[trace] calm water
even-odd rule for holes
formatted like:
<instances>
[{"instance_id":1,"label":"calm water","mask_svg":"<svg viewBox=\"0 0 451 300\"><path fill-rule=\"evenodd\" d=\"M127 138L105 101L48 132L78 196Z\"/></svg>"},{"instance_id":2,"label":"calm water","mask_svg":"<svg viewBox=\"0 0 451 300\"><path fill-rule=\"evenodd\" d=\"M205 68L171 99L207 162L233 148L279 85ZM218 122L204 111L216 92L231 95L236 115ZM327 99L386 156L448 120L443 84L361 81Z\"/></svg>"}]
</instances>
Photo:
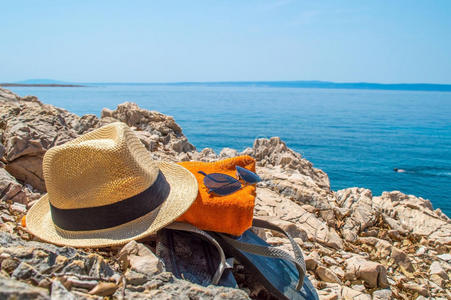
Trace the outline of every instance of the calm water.
<instances>
[{"instance_id":1,"label":"calm water","mask_svg":"<svg viewBox=\"0 0 451 300\"><path fill-rule=\"evenodd\" d=\"M80 88L14 87L10 89L21 95L36 95L43 101L66 109L79 115L90 113L98 115L103 107L114 109L117 104L131 100L144 108L158 111L173 116L182 127L185 134L198 149L211 146L217 152L225 146L241 150L252 145L254 138L280 136L286 143L328 174L334 190L355 186L370 188L374 195L380 195L382 191L396 190L430 199L435 208L439 207L451 217L451 93L440 92L318 89L264 87L136 85L103 85ZM394 167L404 169L405 173L393 172Z\"/></svg>"}]
</instances>

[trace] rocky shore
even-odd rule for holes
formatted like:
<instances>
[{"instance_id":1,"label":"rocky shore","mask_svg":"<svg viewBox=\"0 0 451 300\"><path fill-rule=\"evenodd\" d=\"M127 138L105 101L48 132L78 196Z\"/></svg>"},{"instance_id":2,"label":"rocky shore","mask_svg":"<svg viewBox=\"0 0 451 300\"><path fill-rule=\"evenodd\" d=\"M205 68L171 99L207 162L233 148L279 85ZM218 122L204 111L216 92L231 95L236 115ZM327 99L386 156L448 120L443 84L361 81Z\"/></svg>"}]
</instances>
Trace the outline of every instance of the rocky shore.
<instances>
[{"instance_id":1,"label":"rocky shore","mask_svg":"<svg viewBox=\"0 0 451 300\"><path fill-rule=\"evenodd\" d=\"M62 109L41 103L35 96L20 97L5 89L0 90L0 299L100 299L107 296L117 299L128 298L153 299L242 299L261 297L264 293L259 286L243 278L240 290L213 286L203 287L172 277L151 250L154 244L151 240L132 242L123 247L100 249L76 249L43 243L28 234L21 221L26 212L45 191L41 164L44 153L51 147L64 143L86 132L115 121L125 122L135 131L154 159L176 161L198 160L209 161L244 154L252 155L257 161L257 172L263 180L258 184L255 214L277 223L291 233L304 251L309 276L322 299L451 299L451 220L438 209L434 210L429 200L393 191L376 196L368 189L357 187L336 191L331 191L328 176L286 145L280 138L256 139L252 147L240 153L227 147L218 154L208 148L198 151L187 139L173 118L154 111L145 110L132 103L122 103L115 110L103 109L100 119L94 115L78 116ZM271 244L291 251L288 240L274 233L261 231L257 233ZM243 277L238 264L234 271L238 277Z\"/></svg>"}]
</instances>

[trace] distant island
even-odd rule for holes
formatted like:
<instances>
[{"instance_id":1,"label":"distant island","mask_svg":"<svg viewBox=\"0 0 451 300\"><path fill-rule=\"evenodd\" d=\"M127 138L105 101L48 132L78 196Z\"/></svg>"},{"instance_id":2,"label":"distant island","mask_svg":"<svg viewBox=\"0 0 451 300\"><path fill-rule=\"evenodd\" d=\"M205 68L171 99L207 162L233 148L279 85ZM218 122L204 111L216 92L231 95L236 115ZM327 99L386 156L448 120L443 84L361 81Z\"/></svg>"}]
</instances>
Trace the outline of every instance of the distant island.
<instances>
[{"instance_id":1,"label":"distant island","mask_svg":"<svg viewBox=\"0 0 451 300\"><path fill-rule=\"evenodd\" d=\"M0 87L84 87L84 85L66 84L30 84L12 83L0 83Z\"/></svg>"},{"instance_id":2,"label":"distant island","mask_svg":"<svg viewBox=\"0 0 451 300\"><path fill-rule=\"evenodd\" d=\"M317 81L241 81L195 82L108 82L76 83L66 82L49 79L30 79L28 80L11 83L0 83L0 86L7 87L84 87L120 85L127 86L125 85L170 86L196 86L219 87L231 86L240 87L265 87L288 88L305 88L328 89L350 89L383 90L416 91L430 91L451 92L451 84L415 83L393 83L389 84L381 83L353 82L339 82Z\"/></svg>"},{"instance_id":3,"label":"distant island","mask_svg":"<svg viewBox=\"0 0 451 300\"><path fill-rule=\"evenodd\" d=\"M7 87L84 87L84 85L77 84L66 82L50 79L29 79L27 80L10 83L0 83L0 86Z\"/></svg>"}]
</instances>

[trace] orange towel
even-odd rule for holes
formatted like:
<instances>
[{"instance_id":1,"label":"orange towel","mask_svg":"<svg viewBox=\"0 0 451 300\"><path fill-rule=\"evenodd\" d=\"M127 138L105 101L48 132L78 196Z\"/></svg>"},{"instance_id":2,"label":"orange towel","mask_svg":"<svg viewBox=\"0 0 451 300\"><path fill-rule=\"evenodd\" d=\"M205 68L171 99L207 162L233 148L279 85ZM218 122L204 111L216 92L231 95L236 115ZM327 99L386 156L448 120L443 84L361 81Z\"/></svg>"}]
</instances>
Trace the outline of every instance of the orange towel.
<instances>
[{"instance_id":1,"label":"orange towel","mask_svg":"<svg viewBox=\"0 0 451 300\"><path fill-rule=\"evenodd\" d=\"M199 184L199 192L197 198L187 212L177 219L177 221L190 223L203 230L215 231L235 235L240 235L252 225L253 213L256 191L255 186L250 185L246 185L236 192L225 196L219 196L209 192L203 183L204 176L197 172L202 171L207 174L214 173L222 173L237 178L235 166L237 165L255 172L255 160L249 156L240 156L236 157L208 163L204 162L180 162L179 164L186 168L194 174Z\"/></svg>"}]
</instances>

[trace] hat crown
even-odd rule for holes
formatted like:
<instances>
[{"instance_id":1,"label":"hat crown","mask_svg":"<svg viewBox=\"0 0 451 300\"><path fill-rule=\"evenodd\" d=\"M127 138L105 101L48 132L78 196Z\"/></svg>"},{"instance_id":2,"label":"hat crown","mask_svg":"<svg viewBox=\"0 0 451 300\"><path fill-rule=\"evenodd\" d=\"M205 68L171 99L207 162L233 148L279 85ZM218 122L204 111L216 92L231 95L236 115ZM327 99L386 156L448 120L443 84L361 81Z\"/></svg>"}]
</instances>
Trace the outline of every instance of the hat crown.
<instances>
[{"instance_id":1,"label":"hat crown","mask_svg":"<svg viewBox=\"0 0 451 300\"><path fill-rule=\"evenodd\" d=\"M52 148L46 152L43 162L43 170L45 182L51 205L61 209L75 209L109 205L136 195L150 187L155 181L159 172L158 166L154 163L145 147L129 127L123 123L117 122L102 127L77 138L67 143Z\"/></svg>"}]
</instances>

